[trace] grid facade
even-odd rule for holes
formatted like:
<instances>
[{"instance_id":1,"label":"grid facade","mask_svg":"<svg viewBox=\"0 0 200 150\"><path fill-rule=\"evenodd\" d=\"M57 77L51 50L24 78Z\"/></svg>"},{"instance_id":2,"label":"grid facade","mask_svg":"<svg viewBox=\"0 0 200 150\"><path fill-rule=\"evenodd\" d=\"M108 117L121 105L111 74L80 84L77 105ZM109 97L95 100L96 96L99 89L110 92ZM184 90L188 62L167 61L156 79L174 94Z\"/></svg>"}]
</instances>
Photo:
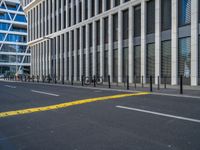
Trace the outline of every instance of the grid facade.
<instances>
[{"instance_id":1,"label":"grid facade","mask_svg":"<svg viewBox=\"0 0 200 150\"><path fill-rule=\"evenodd\" d=\"M22 0L28 17L28 39L32 55L32 62L31 73L34 75L50 75L55 77L59 80L69 81L68 80L80 81L82 75L89 77L96 75L102 77L106 81L109 74L112 82L124 82L128 76L131 83L135 81L147 83L152 75L156 84L160 78L168 77L167 82L173 85L178 84L179 78L182 74L185 77L184 84L198 85L200 68L199 59L199 34L200 22L199 1L197 0L98 0L43 0L39 1L35 0L29 2L26 0Z\"/></svg>"},{"instance_id":2,"label":"grid facade","mask_svg":"<svg viewBox=\"0 0 200 150\"><path fill-rule=\"evenodd\" d=\"M0 3L0 74L4 74L8 75L13 74L18 74L29 73L30 71L30 50L27 45L27 20L24 12L21 5L20 6L20 1L16 0L1 0Z\"/></svg>"}]
</instances>

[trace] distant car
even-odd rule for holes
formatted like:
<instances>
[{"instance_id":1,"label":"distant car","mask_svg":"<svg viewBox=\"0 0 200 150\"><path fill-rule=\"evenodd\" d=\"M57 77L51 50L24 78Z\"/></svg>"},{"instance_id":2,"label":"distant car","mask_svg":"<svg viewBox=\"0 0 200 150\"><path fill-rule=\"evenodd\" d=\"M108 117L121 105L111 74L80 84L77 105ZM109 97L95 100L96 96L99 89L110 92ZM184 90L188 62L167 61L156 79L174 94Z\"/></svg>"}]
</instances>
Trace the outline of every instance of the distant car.
<instances>
[{"instance_id":1,"label":"distant car","mask_svg":"<svg viewBox=\"0 0 200 150\"><path fill-rule=\"evenodd\" d=\"M0 78L4 78L5 77L3 73L2 75L1 73Z\"/></svg>"}]
</instances>

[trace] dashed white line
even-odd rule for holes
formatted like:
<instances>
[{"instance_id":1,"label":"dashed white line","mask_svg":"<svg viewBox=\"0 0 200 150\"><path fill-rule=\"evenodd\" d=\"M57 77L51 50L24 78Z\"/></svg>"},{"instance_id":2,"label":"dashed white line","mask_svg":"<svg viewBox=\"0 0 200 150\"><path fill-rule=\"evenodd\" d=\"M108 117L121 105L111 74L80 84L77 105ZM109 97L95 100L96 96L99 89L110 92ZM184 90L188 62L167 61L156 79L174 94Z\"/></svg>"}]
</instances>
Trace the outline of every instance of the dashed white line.
<instances>
[{"instance_id":1,"label":"dashed white line","mask_svg":"<svg viewBox=\"0 0 200 150\"><path fill-rule=\"evenodd\" d=\"M52 93L45 92L41 91L32 90L30 91L35 93L48 95L58 97L59 95Z\"/></svg>"},{"instance_id":2,"label":"dashed white line","mask_svg":"<svg viewBox=\"0 0 200 150\"><path fill-rule=\"evenodd\" d=\"M151 114L155 115L160 116L171 118L182 120L191 122L200 123L200 120L196 119L190 118L179 116L167 114L162 113L158 112L151 111L140 109L134 108L123 106L116 106L117 108L129 110L140 112L144 113Z\"/></svg>"},{"instance_id":3,"label":"dashed white line","mask_svg":"<svg viewBox=\"0 0 200 150\"><path fill-rule=\"evenodd\" d=\"M14 89L16 88L16 86L6 85L3 86Z\"/></svg>"}]
</instances>

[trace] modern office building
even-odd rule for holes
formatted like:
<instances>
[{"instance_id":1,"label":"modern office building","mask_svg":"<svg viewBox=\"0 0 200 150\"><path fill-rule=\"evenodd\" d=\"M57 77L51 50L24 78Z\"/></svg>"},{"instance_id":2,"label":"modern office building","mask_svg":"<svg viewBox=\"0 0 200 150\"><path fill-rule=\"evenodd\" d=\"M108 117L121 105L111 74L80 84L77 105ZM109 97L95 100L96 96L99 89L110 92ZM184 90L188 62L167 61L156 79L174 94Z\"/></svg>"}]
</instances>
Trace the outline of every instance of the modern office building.
<instances>
[{"instance_id":1,"label":"modern office building","mask_svg":"<svg viewBox=\"0 0 200 150\"><path fill-rule=\"evenodd\" d=\"M16 74L26 73L30 72L30 50L28 49L27 42L27 21L21 5L19 1L17 0L1 0L0 3L0 74L11 73Z\"/></svg>"},{"instance_id":2,"label":"modern office building","mask_svg":"<svg viewBox=\"0 0 200 150\"><path fill-rule=\"evenodd\" d=\"M179 77L184 75L184 84L196 86L200 84L200 12L200 4L199 0L22 0L23 5L28 17L28 43L31 48L32 58L31 74L36 75L47 75L56 76L58 80L63 80L67 81L73 78L76 82L81 80L81 75L90 76L96 75L103 77L105 81L109 74L112 82L121 82L125 81L128 75L130 83L141 82L148 83L150 75L154 77L154 82L158 84L158 76L161 82L167 81L170 84L175 85L179 84Z\"/></svg>"}]
</instances>

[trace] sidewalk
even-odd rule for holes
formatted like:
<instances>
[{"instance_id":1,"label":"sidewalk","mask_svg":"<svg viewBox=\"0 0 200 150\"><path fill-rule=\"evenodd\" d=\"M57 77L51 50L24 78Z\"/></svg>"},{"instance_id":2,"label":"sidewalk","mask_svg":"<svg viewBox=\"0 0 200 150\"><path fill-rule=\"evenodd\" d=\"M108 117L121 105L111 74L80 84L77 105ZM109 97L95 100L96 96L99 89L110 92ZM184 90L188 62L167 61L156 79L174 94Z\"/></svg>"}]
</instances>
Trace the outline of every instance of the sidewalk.
<instances>
[{"instance_id":1,"label":"sidewalk","mask_svg":"<svg viewBox=\"0 0 200 150\"><path fill-rule=\"evenodd\" d=\"M57 82L57 84L53 83L54 82L49 83L45 82L44 84L41 80L39 83L35 81L36 82L27 82L8 80L0 79L0 81L9 82L27 83L51 85L54 86L61 86L85 88L92 88L110 90L115 90L127 92L135 91L140 92L138 91L145 92L150 92L150 86L149 84L145 84L142 88L142 85L138 83L137 85L136 83L136 87L135 89L135 84L130 84L129 86L129 90L127 90L127 85L123 83L118 84L116 83L111 83L111 88L109 88L108 83L104 83L100 85L96 84L96 87L94 87L94 83L89 84L91 85L84 85L83 87L81 82L74 82L72 86L71 82L65 82L65 84L60 83L62 82ZM164 86L165 85L160 85L160 89L159 90L157 85L153 85L153 90L152 94L159 95L168 95L190 97L195 97L200 99L200 86L195 86L197 87L183 85L183 94L180 94L180 86L178 86L166 85L166 89Z\"/></svg>"}]
</instances>

